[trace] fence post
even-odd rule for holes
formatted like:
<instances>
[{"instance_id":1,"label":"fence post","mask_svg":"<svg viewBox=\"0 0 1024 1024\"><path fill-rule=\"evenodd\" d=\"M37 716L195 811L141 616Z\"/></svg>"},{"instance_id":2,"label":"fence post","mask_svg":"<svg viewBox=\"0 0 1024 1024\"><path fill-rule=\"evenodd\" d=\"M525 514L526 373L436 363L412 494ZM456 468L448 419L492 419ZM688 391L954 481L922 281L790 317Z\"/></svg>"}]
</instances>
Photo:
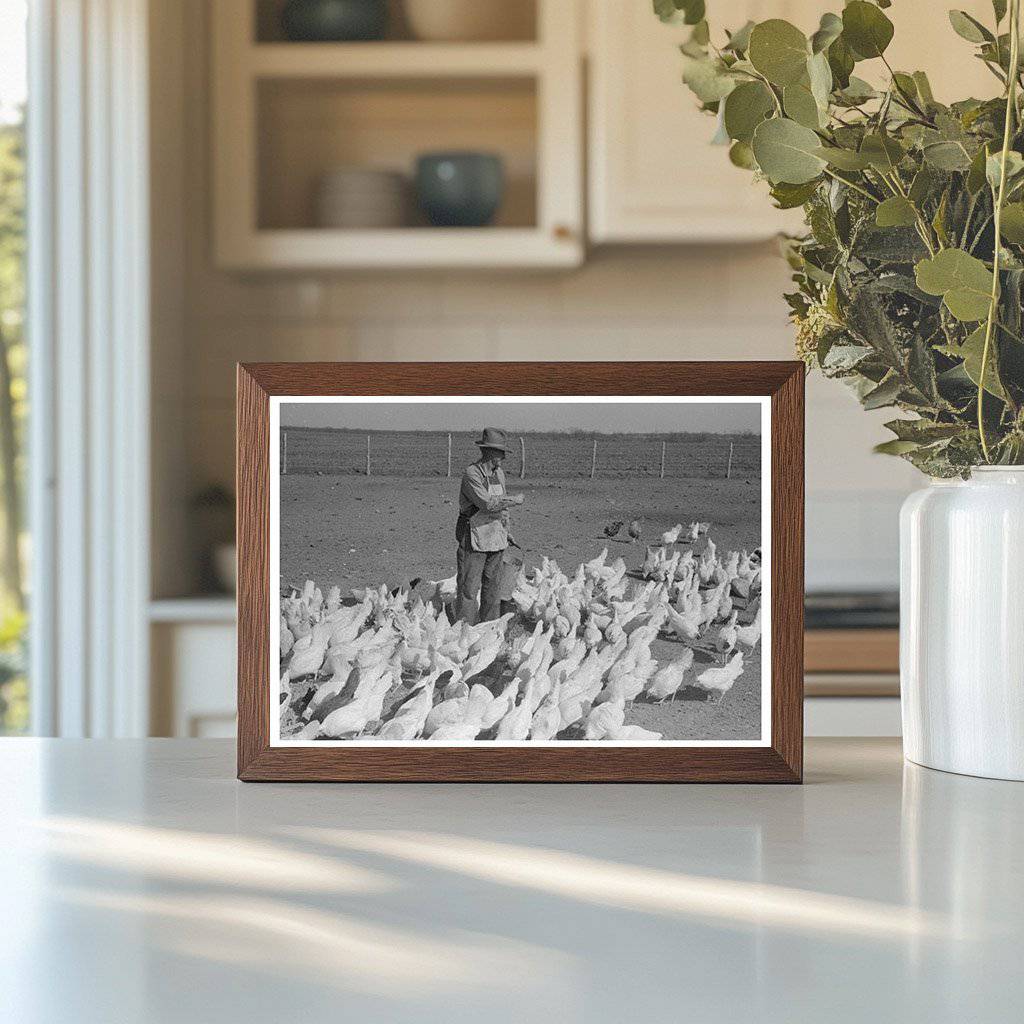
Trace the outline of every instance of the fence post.
<instances>
[{"instance_id":1,"label":"fence post","mask_svg":"<svg viewBox=\"0 0 1024 1024\"><path fill-rule=\"evenodd\" d=\"M590 473L590 479L593 480L595 476L596 467L597 445L597 440L595 439L593 443L591 468Z\"/></svg>"},{"instance_id":2,"label":"fence post","mask_svg":"<svg viewBox=\"0 0 1024 1024\"><path fill-rule=\"evenodd\" d=\"M282 475L286 475L288 471L288 438L287 431L282 431Z\"/></svg>"},{"instance_id":3,"label":"fence post","mask_svg":"<svg viewBox=\"0 0 1024 1024\"><path fill-rule=\"evenodd\" d=\"M666 442L663 440L661 448L661 454L660 473L659 478L664 480L665 470Z\"/></svg>"},{"instance_id":4,"label":"fence post","mask_svg":"<svg viewBox=\"0 0 1024 1024\"><path fill-rule=\"evenodd\" d=\"M448 433L447 438L447 469L446 473L447 479L451 477L452 446L452 437L451 433Z\"/></svg>"},{"instance_id":5,"label":"fence post","mask_svg":"<svg viewBox=\"0 0 1024 1024\"><path fill-rule=\"evenodd\" d=\"M521 457L519 477L521 479L525 479L526 465L526 450L524 437L520 436L519 441L520 441Z\"/></svg>"},{"instance_id":6,"label":"fence post","mask_svg":"<svg viewBox=\"0 0 1024 1024\"><path fill-rule=\"evenodd\" d=\"M731 469L733 458L733 452L734 446L733 442L730 442L726 478L729 479L731 478Z\"/></svg>"},{"instance_id":7,"label":"fence post","mask_svg":"<svg viewBox=\"0 0 1024 1024\"><path fill-rule=\"evenodd\" d=\"M367 435L366 440L366 465L365 474L368 478L371 474L370 449L371 442L370 441L370 435Z\"/></svg>"}]
</instances>

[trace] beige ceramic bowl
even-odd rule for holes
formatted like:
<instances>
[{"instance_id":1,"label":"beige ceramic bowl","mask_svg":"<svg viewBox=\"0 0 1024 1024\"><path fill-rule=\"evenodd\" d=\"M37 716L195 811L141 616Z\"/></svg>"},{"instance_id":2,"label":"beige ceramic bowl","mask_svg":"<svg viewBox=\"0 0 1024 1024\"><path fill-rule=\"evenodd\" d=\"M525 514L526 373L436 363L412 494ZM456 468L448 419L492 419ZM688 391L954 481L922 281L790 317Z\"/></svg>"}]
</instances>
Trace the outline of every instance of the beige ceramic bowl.
<instances>
[{"instance_id":1,"label":"beige ceramic bowl","mask_svg":"<svg viewBox=\"0 0 1024 1024\"><path fill-rule=\"evenodd\" d=\"M392 171L363 168L338 168L324 175L319 184L315 197L315 223L320 228L353 229L397 228L405 225L409 218L409 184L405 176Z\"/></svg>"},{"instance_id":2,"label":"beige ceramic bowl","mask_svg":"<svg viewBox=\"0 0 1024 1024\"><path fill-rule=\"evenodd\" d=\"M411 29L416 38L426 41L479 41L524 40L535 38L535 5L533 0L404 0L404 9Z\"/></svg>"}]
</instances>

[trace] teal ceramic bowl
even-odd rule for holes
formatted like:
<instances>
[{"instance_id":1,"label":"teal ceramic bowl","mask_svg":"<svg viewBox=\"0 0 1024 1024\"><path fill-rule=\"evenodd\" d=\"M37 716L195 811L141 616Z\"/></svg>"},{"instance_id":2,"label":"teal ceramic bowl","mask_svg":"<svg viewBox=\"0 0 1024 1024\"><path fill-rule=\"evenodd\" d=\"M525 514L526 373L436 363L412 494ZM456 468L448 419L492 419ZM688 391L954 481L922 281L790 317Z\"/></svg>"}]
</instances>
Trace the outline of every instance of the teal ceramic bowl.
<instances>
[{"instance_id":1,"label":"teal ceramic bowl","mask_svg":"<svg viewBox=\"0 0 1024 1024\"><path fill-rule=\"evenodd\" d=\"M500 205L504 191L504 170L502 158L495 154L476 152L439 152L424 154L417 159L415 182L418 202L432 225L443 227L476 227L488 225L493 219Z\"/></svg>"},{"instance_id":2,"label":"teal ceramic bowl","mask_svg":"<svg viewBox=\"0 0 1024 1024\"><path fill-rule=\"evenodd\" d=\"M285 37L292 41L313 42L365 41L378 40L384 36L387 26L387 0L288 0L281 12L281 22Z\"/></svg>"}]
</instances>

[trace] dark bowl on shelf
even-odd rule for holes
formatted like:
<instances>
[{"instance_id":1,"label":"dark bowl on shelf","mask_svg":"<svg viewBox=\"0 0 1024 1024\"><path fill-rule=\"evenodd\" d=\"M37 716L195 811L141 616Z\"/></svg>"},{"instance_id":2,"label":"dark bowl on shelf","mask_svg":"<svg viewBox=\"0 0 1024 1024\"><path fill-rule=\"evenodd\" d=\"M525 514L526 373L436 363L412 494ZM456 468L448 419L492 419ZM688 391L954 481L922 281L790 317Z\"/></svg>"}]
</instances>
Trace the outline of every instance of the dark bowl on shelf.
<instances>
[{"instance_id":1,"label":"dark bowl on shelf","mask_svg":"<svg viewBox=\"0 0 1024 1024\"><path fill-rule=\"evenodd\" d=\"M288 0L281 12L281 23L285 37L291 41L314 42L367 41L382 39L387 27L387 0Z\"/></svg>"},{"instance_id":2,"label":"dark bowl on shelf","mask_svg":"<svg viewBox=\"0 0 1024 1024\"><path fill-rule=\"evenodd\" d=\"M496 214L504 193L504 170L502 158L492 153L472 152L440 152L424 154L417 159L415 182L418 201L433 226L446 227L478 227L488 225Z\"/></svg>"}]
</instances>

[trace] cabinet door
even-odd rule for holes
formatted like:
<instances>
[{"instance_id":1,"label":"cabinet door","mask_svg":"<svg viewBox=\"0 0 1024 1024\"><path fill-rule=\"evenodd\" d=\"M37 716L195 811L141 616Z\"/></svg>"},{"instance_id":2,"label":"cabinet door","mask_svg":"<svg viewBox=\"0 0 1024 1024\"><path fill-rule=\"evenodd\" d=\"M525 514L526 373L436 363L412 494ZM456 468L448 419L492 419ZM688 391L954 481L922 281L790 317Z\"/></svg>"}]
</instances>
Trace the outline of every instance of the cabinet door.
<instances>
[{"instance_id":1,"label":"cabinet door","mask_svg":"<svg viewBox=\"0 0 1024 1024\"><path fill-rule=\"evenodd\" d=\"M717 127L713 118L699 111L694 97L682 83L679 44L689 35L688 27L662 24L653 13L650 0L591 0L589 15L589 165L590 237L594 242L697 242L759 239L800 226L799 211L783 213L771 206L765 183L755 183L750 173L731 165L725 147L709 145ZM802 0L737 0L712 10L716 35L725 27L738 28L747 20L785 17L809 31L817 26L820 4Z\"/></svg>"},{"instance_id":2,"label":"cabinet door","mask_svg":"<svg viewBox=\"0 0 1024 1024\"><path fill-rule=\"evenodd\" d=\"M769 203L766 186L730 164L724 147L710 146L715 120L700 112L689 90L682 83L678 44L686 38L689 28L662 24L653 13L650 0L589 0L589 233L593 242L688 242L748 240L768 237L782 230L800 230L800 211L778 212ZM982 98L997 94L998 83L973 55L973 46L955 36L943 7L907 0L886 10L897 30L887 55L895 68L928 72L936 98L947 102L972 95ZM810 34L825 10L841 11L842 3L813 0L738 0L712 6L713 32L740 27L747 19L786 18ZM966 0L958 5L990 26L993 12L989 0ZM859 65L859 75L877 83L889 77L880 61Z\"/></svg>"}]
</instances>

